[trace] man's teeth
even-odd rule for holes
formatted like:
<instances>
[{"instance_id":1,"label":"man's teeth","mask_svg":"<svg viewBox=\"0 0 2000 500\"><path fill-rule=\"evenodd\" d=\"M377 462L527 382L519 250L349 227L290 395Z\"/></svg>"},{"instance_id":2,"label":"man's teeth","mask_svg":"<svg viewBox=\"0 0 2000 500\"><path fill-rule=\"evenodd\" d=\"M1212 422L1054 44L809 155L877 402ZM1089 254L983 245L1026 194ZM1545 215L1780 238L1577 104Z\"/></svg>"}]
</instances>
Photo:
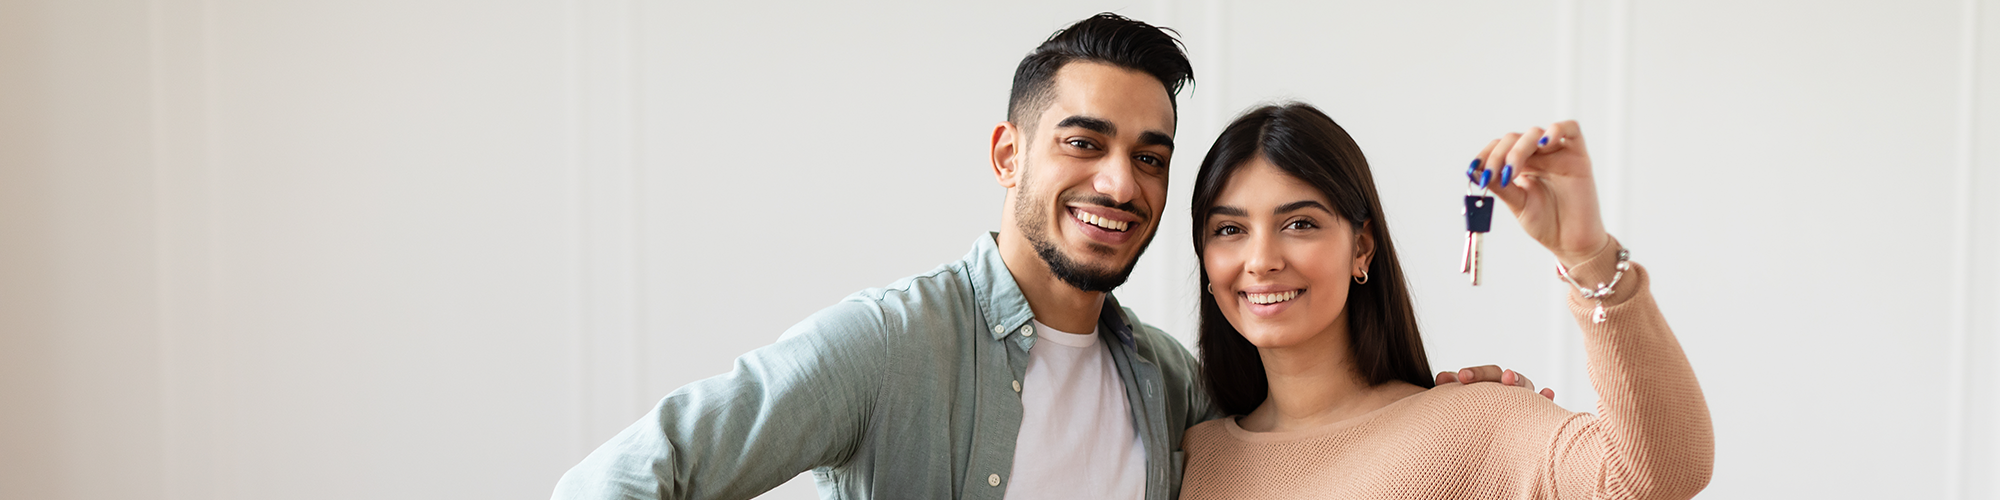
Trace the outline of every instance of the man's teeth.
<instances>
[{"instance_id":1,"label":"man's teeth","mask_svg":"<svg viewBox=\"0 0 2000 500\"><path fill-rule=\"evenodd\" d=\"M1074 214L1080 220L1090 224L1096 226L1112 231L1124 231L1129 227L1129 223L1124 221L1119 221L1101 217L1079 210L1074 210Z\"/></svg>"},{"instance_id":2,"label":"man's teeth","mask_svg":"<svg viewBox=\"0 0 2000 500\"><path fill-rule=\"evenodd\" d=\"M1257 304L1270 304L1290 300L1296 297L1300 294L1301 290L1291 290L1291 291L1272 293L1250 293L1246 294L1251 302Z\"/></svg>"}]
</instances>

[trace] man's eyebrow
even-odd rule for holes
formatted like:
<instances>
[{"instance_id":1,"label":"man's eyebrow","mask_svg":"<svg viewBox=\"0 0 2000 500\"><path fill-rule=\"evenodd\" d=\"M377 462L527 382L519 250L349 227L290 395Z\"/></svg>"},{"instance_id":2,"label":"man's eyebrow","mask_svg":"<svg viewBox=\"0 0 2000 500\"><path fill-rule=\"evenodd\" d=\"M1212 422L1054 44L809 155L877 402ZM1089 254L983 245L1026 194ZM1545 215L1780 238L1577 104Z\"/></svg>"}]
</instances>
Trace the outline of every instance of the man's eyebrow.
<instances>
[{"instance_id":1,"label":"man's eyebrow","mask_svg":"<svg viewBox=\"0 0 2000 500\"><path fill-rule=\"evenodd\" d=\"M1219 215L1239 217L1247 217L1247 212L1239 208L1231 206L1216 206L1208 209L1208 215L1211 216Z\"/></svg>"},{"instance_id":2,"label":"man's eyebrow","mask_svg":"<svg viewBox=\"0 0 2000 500\"><path fill-rule=\"evenodd\" d=\"M1102 119L1084 116L1070 116L1060 121L1054 128L1059 128L1077 127L1082 128L1106 135L1116 135L1116 127L1108 121Z\"/></svg>"},{"instance_id":3,"label":"man's eyebrow","mask_svg":"<svg viewBox=\"0 0 2000 500\"><path fill-rule=\"evenodd\" d=\"M1318 208L1329 213L1333 213L1333 211L1317 201L1311 200L1303 200L1293 202L1280 206L1273 211L1274 214L1282 214L1307 208Z\"/></svg>"},{"instance_id":4,"label":"man's eyebrow","mask_svg":"<svg viewBox=\"0 0 2000 500\"><path fill-rule=\"evenodd\" d=\"M1174 143L1172 137L1160 132L1154 131L1148 131L1140 134L1139 141L1142 145L1158 145L1163 146L1170 150L1174 149Z\"/></svg>"}]
</instances>

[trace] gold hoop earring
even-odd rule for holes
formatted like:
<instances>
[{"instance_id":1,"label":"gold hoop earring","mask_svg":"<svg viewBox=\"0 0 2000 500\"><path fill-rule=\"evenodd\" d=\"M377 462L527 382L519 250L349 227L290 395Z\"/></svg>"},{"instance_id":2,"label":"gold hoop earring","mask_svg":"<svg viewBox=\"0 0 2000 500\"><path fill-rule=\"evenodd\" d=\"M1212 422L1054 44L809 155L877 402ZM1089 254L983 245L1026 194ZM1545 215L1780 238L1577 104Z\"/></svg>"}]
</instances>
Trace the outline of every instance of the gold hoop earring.
<instances>
[{"instance_id":1,"label":"gold hoop earring","mask_svg":"<svg viewBox=\"0 0 2000 500\"><path fill-rule=\"evenodd\" d=\"M1356 284L1364 284L1368 282L1368 273L1364 268L1362 276L1354 278Z\"/></svg>"}]
</instances>

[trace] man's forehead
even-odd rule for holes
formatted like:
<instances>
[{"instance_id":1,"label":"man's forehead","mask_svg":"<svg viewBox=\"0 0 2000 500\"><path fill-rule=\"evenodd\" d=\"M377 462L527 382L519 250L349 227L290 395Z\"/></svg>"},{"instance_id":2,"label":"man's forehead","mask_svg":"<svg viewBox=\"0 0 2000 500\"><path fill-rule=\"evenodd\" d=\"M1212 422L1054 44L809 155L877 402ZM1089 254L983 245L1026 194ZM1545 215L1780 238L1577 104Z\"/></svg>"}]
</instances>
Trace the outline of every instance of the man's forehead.
<instances>
[{"instance_id":1,"label":"man's forehead","mask_svg":"<svg viewBox=\"0 0 2000 500\"><path fill-rule=\"evenodd\" d=\"M1069 117L1083 116L1110 122L1119 128L1120 135L1135 135L1145 132L1157 132L1173 137L1176 121L1172 100L1159 80L1143 72L1095 62L1076 62L1065 65L1053 80L1053 100L1040 119L1042 128L1054 128Z\"/></svg>"}]
</instances>

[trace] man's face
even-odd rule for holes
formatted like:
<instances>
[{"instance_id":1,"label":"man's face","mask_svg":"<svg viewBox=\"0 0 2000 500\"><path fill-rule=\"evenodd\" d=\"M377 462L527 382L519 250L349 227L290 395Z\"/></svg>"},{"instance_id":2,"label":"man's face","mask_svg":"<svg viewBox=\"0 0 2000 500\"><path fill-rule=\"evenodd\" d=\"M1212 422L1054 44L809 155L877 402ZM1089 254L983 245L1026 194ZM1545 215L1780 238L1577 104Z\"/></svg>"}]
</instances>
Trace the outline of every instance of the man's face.
<instances>
[{"instance_id":1,"label":"man's face","mask_svg":"<svg viewBox=\"0 0 2000 500\"><path fill-rule=\"evenodd\" d=\"M1084 291L1108 291L1123 283L1156 232L1165 202L1176 118L1170 98L1161 82L1146 73L1099 63L1074 62L1059 70L1054 81L1054 99L1034 124L1017 124L1028 130L1020 184L1016 189L1013 215L1018 228L1057 278Z\"/></svg>"}]
</instances>

